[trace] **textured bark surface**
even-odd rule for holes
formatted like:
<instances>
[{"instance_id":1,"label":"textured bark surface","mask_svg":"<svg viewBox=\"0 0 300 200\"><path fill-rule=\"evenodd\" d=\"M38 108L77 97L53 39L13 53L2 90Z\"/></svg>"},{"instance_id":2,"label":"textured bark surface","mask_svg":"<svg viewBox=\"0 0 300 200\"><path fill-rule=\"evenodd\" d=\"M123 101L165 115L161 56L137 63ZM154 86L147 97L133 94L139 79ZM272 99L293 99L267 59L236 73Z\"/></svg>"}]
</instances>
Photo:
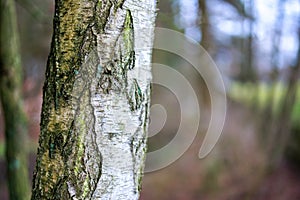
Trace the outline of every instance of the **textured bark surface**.
<instances>
[{"instance_id":1,"label":"textured bark surface","mask_svg":"<svg viewBox=\"0 0 300 200\"><path fill-rule=\"evenodd\" d=\"M156 4L154 0L120 0L116 1L86 0L69 0L57 1L55 6L54 31L47 67L41 119L41 131L36 168L34 176L32 199L138 199L146 149L146 138L148 122L151 73L151 58Z\"/></svg>"},{"instance_id":2,"label":"textured bark surface","mask_svg":"<svg viewBox=\"0 0 300 200\"><path fill-rule=\"evenodd\" d=\"M19 53L19 39L18 35L16 14L14 0L1 0L1 16L0 29L1 33L0 64L0 98L4 113L5 122L6 156L8 180L9 191L10 199L19 200L25 200L30 198L30 192L27 163L27 153L25 149L26 142L27 126L26 119L22 104L22 76L21 59Z\"/></svg>"}]
</instances>

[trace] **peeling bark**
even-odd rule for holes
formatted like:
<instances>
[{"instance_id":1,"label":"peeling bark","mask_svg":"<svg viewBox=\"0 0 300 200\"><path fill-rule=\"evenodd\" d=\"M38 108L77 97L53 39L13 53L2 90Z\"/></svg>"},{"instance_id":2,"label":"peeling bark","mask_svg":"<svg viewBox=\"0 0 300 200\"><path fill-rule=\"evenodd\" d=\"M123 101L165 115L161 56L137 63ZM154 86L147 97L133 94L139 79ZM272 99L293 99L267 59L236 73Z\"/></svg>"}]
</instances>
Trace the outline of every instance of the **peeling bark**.
<instances>
[{"instance_id":1,"label":"peeling bark","mask_svg":"<svg viewBox=\"0 0 300 200\"><path fill-rule=\"evenodd\" d=\"M146 149L146 140L149 112L151 69L151 57L156 1L136 0L103 1L91 0L77 1L73 0L61 1L56 0L54 27L54 33L46 73L41 120L41 131L36 168L34 176L32 199L138 199Z\"/></svg>"}]
</instances>

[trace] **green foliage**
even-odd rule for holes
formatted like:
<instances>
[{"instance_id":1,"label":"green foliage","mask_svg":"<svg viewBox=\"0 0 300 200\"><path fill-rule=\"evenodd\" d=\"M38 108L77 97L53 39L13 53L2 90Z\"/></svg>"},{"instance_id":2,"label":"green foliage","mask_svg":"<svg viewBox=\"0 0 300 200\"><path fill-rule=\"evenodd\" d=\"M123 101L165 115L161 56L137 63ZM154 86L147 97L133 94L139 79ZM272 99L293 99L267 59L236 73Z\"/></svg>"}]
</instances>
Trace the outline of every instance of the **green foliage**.
<instances>
[{"instance_id":1,"label":"green foliage","mask_svg":"<svg viewBox=\"0 0 300 200\"><path fill-rule=\"evenodd\" d=\"M271 96L273 105L271 106L273 114L277 114L280 108L280 104L285 97L286 91L286 85L280 82L273 85L269 85L265 83L254 84L252 83L245 83L233 82L230 88L228 95L231 99L250 107L250 106L255 107L258 111L262 111L269 105L270 101L270 96L273 92L273 96ZM296 101L293 109L292 116L292 126L299 126L300 116L300 84L299 82Z\"/></svg>"}]
</instances>

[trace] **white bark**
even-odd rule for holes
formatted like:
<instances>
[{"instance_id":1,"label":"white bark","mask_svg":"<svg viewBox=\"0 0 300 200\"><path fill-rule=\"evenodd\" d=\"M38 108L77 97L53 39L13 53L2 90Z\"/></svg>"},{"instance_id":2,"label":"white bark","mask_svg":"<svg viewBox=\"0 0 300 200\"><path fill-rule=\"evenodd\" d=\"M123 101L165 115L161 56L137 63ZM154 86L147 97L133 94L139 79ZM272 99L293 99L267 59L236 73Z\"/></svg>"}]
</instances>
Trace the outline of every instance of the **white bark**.
<instances>
[{"instance_id":1,"label":"white bark","mask_svg":"<svg viewBox=\"0 0 300 200\"><path fill-rule=\"evenodd\" d=\"M110 89L107 93L98 89L96 84L92 84L94 93L92 93L91 102L94 112L95 121L94 126L97 147L101 154L102 163L101 176L91 199L108 199L131 200L138 199L139 195L140 182L143 172L145 158L148 123L151 74L151 56L154 33L154 23L156 7L156 0L127 0L122 7L115 15L111 14L108 22L105 28L105 33L96 33L97 37L97 52L100 59L100 69L102 72L112 59L112 55L118 55L118 45L122 47L126 41L120 41L120 34L122 35L122 27L126 17L126 11L130 10L133 19L134 37L135 65L133 69L125 72L127 75L127 80L112 80L112 85ZM141 96L136 93L141 89ZM90 160L86 156L85 160Z\"/></svg>"}]
</instances>

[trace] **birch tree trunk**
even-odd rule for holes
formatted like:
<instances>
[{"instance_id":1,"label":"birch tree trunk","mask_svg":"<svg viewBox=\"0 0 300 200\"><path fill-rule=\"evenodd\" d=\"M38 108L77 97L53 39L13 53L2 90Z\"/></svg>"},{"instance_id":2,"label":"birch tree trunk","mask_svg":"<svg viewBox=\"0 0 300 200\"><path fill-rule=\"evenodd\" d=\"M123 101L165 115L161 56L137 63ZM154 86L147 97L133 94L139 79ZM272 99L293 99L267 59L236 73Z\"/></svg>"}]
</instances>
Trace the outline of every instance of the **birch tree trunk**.
<instances>
[{"instance_id":1,"label":"birch tree trunk","mask_svg":"<svg viewBox=\"0 0 300 200\"><path fill-rule=\"evenodd\" d=\"M48 59L41 117L41 130L36 167L34 175L32 199L138 199L144 165L149 111L151 71L151 57L156 6L155 0L69 0L61 1L57 0L55 5L54 30L50 54Z\"/></svg>"}]
</instances>

